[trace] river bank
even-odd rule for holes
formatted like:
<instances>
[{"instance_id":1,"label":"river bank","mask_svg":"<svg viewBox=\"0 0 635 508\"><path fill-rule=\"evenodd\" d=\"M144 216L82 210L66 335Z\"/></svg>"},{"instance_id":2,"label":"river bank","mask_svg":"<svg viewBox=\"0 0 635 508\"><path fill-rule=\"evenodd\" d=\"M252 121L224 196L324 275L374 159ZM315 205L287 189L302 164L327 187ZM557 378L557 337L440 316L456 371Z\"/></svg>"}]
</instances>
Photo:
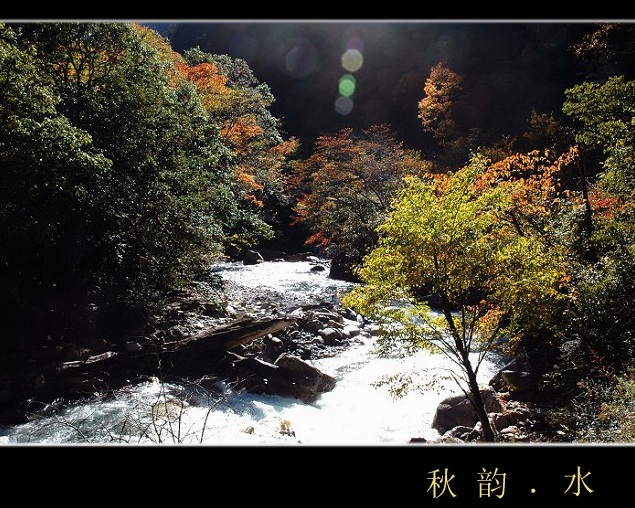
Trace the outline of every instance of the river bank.
<instances>
[{"instance_id":1,"label":"river bank","mask_svg":"<svg viewBox=\"0 0 635 508\"><path fill-rule=\"evenodd\" d=\"M62 397L46 403L32 401L27 424L7 432L9 440L63 442L80 440L129 442L138 438L131 429L145 428L145 440L164 442L168 437L180 443L189 440L212 443L330 443L347 444L467 442L478 438L471 428L443 437L431 425L438 403L459 390L447 374L448 365L426 354L409 358L377 358L373 352L375 327L360 316L341 306L339 296L354 284L328 277L328 260L307 255L291 261L270 261L249 265L239 262L222 263L212 268L223 275L225 300L221 314L196 291L175 293L155 318L149 335L129 339L118 353L128 368L136 357L136 371L116 376L113 370L93 369L89 376L70 376L66 381L74 383L74 401ZM154 365L138 363L141 351L152 344L170 345L241 323L261 323L273 320L293 320L276 332L261 333L219 357L212 370L185 377L163 355L160 376ZM545 424L541 408L506 397L506 406L517 415L514 432L501 433L501 439L529 442L554 441ZM416 388L400 400L392 397L389 379L407 373ZM313 380L294 393L287 390L299 383L278 375L292 364L295 375L300 364ZM185 436L165 431L176 422L185 423L198 430ZM486 385L496 373L496 364L483 367L480 381ZM87 359L75 361L76 373L86 373ZM275 360L284 355L295 358L284 367ZM196 364L211 366L209 359ZM202 430L212 421L214 429ZM120 386L112 384L118 378Z\"/></svg>"}]
</instances>

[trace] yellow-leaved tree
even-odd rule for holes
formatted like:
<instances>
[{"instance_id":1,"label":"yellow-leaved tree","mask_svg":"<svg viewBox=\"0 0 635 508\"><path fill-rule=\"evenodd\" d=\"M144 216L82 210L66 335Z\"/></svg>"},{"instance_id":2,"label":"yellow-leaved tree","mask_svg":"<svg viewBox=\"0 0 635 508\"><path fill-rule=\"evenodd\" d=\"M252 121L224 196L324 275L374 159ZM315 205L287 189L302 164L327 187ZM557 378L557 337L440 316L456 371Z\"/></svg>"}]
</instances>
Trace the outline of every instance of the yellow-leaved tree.
<instances>
[{"instance_id":1,"label":"yellow-leaved tree","mask_svg":"<svg viewBox=\"0 0 635 508\"><path fill-rule=\"evenodd\" d=\"M557 214L556 175L559 168L569 160L565 157L554 161L535 153L524 156L516 155L501 163L491 164L485 157L477 155L465 167L454 173L425 177L408 177L405 188L398 194L391 216L379 227L380 243L365 259L358 273L363 283L342 298L344 303L378 322L381 328L378 344L384 352L398 350L408 354L423 348L442 353L458 366L460 375L454 375L472 402L482 426L484 441L495 441L495 435L486 412L477 380L479 366L487 353L497 348L511 348L522 335L537 324L532 321L533 309L554 313L566 298L564 287L568 280L563 248L549 233L549 223Z\"/></svg>"}]
</instances>

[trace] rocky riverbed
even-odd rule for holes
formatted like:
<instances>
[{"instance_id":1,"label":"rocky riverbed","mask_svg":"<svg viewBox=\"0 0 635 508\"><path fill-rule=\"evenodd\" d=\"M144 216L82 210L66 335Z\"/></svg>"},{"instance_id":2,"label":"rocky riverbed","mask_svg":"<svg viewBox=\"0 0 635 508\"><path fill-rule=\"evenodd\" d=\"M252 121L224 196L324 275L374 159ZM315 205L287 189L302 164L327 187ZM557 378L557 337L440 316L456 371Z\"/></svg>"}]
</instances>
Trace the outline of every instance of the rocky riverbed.
<instances>
[{"instance_id":1,"label":"rocky riverbed","mask_svg":"<svg viewBox=\"0 0 635 508\"><path fill-rule=\"evenodd\" d=\"M218 264L214 269L223 275L223 303L210 301L205 288L176 292L167 299L161 311L154 315L141 334L128 337L119 344L96 344L93 348L65 351L53 367L42 371L28 382L33 388L31 397L17 405L19 416L26 419L43 418L58 411L68 401L105 395L124 386L159 378L165 382L196 384L200 389L219 394L225 389L293 398L310 404L335 387L337 379L314 366L318 359L340 355L351 347L373 339L378 327L341 304L337 293L352 287L352 283L328 278L329 261L307 253L285 258L264 258L258 255L248 261ZM535 442L567 440L548 426L542 409L525 398L517 385L527 373L525 364L516 360L500 370L484 393L498 440L504 442ZM432 424L441 437L433 442L449 443L480 441L481 433L474 413L465 397L459 395L445 399L438 407ZM292 274L299 269L306 274L324 279L315 292L312 285L298 284ZM271 274L255 285L253 276L262 276L268 269L275 270L274 284L268 285ZM295 269L286 273L275 264L283 261L295 263ZM413 434L410 443L430 442ZM280 432L290 432L281 425Z\"/></svg>"},{"instance_id":2,"label":"rocky riverbed","mask_svg":"<svg viewBox=\"0 0 635 508\"><path fill-rule=\"evenodd\" d=\"M280 289L280 280L274 289L262 283L254 293L252 282L246 286L230 276L231 272L225 266L225 315L208 320L203 317L205 304L194 295L178 295L166 308L166 316L173 316L174 321L164 320L160 333L176 338L195 334L197 329L204 329L243 320L266 321L270 319L292 320L291 324L275 333L268 333L229 353L231 367L224 371L225 379L230 379L235 389L246 389L252 392L287 395L310 402L334 387L335 379L309 367L307 362L328 356L340 354L346 349L376 335L377 327L362 316L341 305L336 291L351 288L352 284L335 280L330 292L311 293L290 283L286 289ZM551 442L568 440L563 433L549 427L543 409L525 394L533 388L528 363L524 358L516 358L505 365L482 391L498 440L502 442ZM475 414L465 397L459 394L442 401L436 412L432 425L442 435L436 442L458 443L482 440L482 434ZM303 377L310 378L309 390L293 390L285 383L271 383L272 373L291 359L298 360L293 369ZM299 254L290 259L318 277L328 275L329 261L309 254ZM283 259L262 259L253 263L275 263ZM294 377L287 379L293 386L302 384ZM411 443L428 441L413 435ZM244 269L235 262L233 267L243 275Z\"/></svg>"}]
</instances>

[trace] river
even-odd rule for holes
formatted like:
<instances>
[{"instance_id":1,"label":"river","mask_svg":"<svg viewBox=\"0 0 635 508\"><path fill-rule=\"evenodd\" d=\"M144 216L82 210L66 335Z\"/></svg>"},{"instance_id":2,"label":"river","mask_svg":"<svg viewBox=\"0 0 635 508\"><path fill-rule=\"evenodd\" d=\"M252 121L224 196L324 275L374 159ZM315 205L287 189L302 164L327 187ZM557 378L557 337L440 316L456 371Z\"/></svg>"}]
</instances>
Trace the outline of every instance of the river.
<instances>
[{"instance_id":1,"label":"river","mask_svg":"<svg viewBox=\"0 0 635 508\"><path fill-rule=\"evenodd\" d=\"M316 359L310 363L338 380L333 390L323 394L313 403L305 403L289 398L228 391L214 398L201 394L195 387L161 383L156 380L128 387L110 396L78 402L49 416L18 425L0 428L0 445L48 444L183 445L237 446L272 445L369 446L407 444L412 437L437 442L440 436L431 426L436 407L444 397L460 392L449 373L454 367L444 356L423 351L408 358L380 357L375 354L373 336L364 336L361 341L336 356ZM284 294L285 298L304 303L336 299L352 287L351 283L329 279L328 270L314 271L313 261L278 261L252 265L225 263L215 268L235 291L239 290L257 305L263 292ZM386 376L409 377L416 389L399 398L393 397L388 385L382 382ZM495 364L484 362L479 371L479 381L486 385L495 372Z\"/></svg>"}]
</instances>

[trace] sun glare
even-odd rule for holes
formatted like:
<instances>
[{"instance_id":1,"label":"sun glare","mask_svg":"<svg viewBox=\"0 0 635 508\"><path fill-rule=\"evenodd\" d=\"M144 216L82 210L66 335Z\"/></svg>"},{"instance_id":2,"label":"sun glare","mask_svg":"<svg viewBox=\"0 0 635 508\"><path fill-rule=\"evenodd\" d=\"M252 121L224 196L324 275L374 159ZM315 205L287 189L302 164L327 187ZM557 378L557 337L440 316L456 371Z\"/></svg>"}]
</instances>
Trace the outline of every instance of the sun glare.
<instances>
[{"instance_id":1,"label":"sun glare","mask_svg":"<svg viewBox=\"0 0 635 508\"><path fill-rule=\"evenodd\" d=\"M347 40L346 49L342 55L341 60L342 68L348 72L341 76L338 85L338 95L335 101L335 108L336 112L342 115L347 115L352 111L354 106L353 97L356 90L356 79L352 74L362 68L363 62L363 41L356 37Z\"/></svg>"}]
</instances>

